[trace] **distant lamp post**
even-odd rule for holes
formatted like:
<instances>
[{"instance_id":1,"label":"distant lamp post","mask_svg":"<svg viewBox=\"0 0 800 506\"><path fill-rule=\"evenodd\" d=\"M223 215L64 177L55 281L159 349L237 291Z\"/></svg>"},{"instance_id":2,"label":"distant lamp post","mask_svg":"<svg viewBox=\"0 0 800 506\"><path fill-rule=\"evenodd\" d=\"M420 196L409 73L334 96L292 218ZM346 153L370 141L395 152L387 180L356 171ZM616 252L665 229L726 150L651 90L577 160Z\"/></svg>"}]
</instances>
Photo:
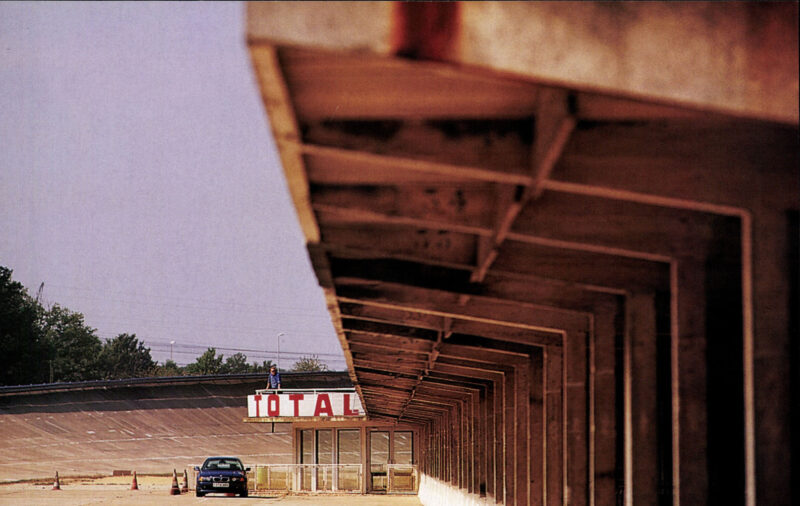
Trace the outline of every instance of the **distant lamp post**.
<instances>
[{"instance_id":1,"label":"distant lamp post","mask_svg":"<svg viewBox=\"0 0 800 506\"><path fill-rule=\"evenodd\" d=\"M175 343L175 341L173 340L171 341L170 342L170 361L173 361L173 346Z\"/></svg>"},{"instance_id":2,"label":"distant lamp post","mask_svg":"<svg viewBox=\"0 0 800 506\"><path fill-rule=\"evenodd\" d=\"M281 369L280 362L280 338L286 335L285 334L284 332L279 332L277 335L277 366L279 370Z\"/></svg>"}]
</instances>

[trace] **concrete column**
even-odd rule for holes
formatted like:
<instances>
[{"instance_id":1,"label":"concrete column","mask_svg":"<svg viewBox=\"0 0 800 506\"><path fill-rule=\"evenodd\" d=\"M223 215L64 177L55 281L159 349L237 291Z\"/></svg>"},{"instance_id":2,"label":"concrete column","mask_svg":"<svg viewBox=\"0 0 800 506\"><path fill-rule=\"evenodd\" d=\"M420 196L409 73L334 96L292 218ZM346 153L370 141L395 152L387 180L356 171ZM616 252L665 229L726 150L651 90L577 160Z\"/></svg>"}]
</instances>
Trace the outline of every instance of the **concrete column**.
<instances>
[{"instance_id":1,"label":"concrete column","mask_svg":"<svg viewBox=\"0 0 800 506\"><path fill-rule=\"evenodd\" d=\"M530 435L529 453L530 459L530 490L529 503L533 506L540 506L544 504L544 491L545 439L546 435L545 428L544 393L544 372L543 353L539 351L532 354L529 362L530 374L530 392L529 401Z\"/></svg>"},{"instance_id":2,"label":"concrete column","mask_svg":"<svg viewBox=\"0 0 800 506\"><path fill-rule=\"evenodd\" d=\"M506 400L504 409L505 415L505 427L504 442L505 452L504 473L505 493L504 502L507 506L516 505L516 489L517 485L516 480L516 464L517 454L516 450L517 440L516 427L517 419L515 409L515 395L517 386L515 383L515 373L509 371L504 378L505 382L504 395Z\"/></svg>"},{"instance_id":3,"label":"concrete column","mask_svg":"<svg viewBox=\"0 0 800 506\"><path fill-rule=\"evenodd\" d=\"M530 490L530 399L531 382L530 366L527 364L514 367L515 385L515 392L516 442L516 467L515 471L516 493L515 504L524 505L529 504Z\"/></svg>"},{"instance_id":4,"label":"concrete column","mask_svg":"<svg viewBox=\"0 0 800 506\"><path fill-rule=\"evenodd\" d=\"M631 448L626 451L632 458L631 467L633 504L658 504L658 482L657 401L657 347L655 302L652 294L635 293L628 296L628 342L631 348L625 352L630 356L630 402L625 405L630 406L631 436Z\"/></svg>"},{"instance_id":5,"label":"concrete column","mask_svg":"<svg viewBox=\"0 0 800 506\"><path fill-rule=\"evenodd\" d=\"M616 447L617 423L621 423L615 416L616 391L615 376L615 343L617 310L615 306L609 304L596 307L594 314L594 332L596 340L595 351L595 477L595 505L600 506L616 506Z\"/></svg>"},{"instance_id":6,"label":"concrete column","mask_svg":"<svg viewBox=\"0 0 800 506\"><path fill-rule=\"evenodd\" d=\"M795 485L794 493L798 493L797 476L791 476L793 459L794 471L798 473L797 454L792 454L792 445L800 435L796 432L792 438L790 431L793 402L791 392L791 376L797 378L798 372L792 369L790 358L792 354L791 345L800 339L797 327L798 298L797 274L798 264L797 239L800 235L795 210L794 218L784 209L759 209L754 218L753 263L755 331L752 354L754 381L758 393L754 397L756 458L755 464L757 504L785 505L796 504L800 496L792 496L791 484ZM793 272L795 278L786 275ZM791 311L797 312L794 316L790 316Z\"/></svg>"},{"instance_id":7,"label":"concrete column","mask_svg":"<svg viewBox=\"0 0 800 506\"><path fill-rule=\"evenodd\" d=\"M487 428L487 394L485 388L478 393L478 401L476 413L476 428L475 439L477 446L476 460L477 470L476 477L478 493L482 496L486 496L487 482L487 460L488 462L486 438Z\"/></svg>"},{"instance_id":8,"label":"concrete column","mask_svg":"<svg viewBox=\"0 0 800 506\"><path fill-rule=\"evenodd\" d=\"M495 498L496 502L501 503L505 502L505 462L506 458L505 451L505 380L494 382L494 397L495 401L494 418L494 424L495 434L494 441L495 451L494 476Z\"/></svg>"},{"instance_id":9,"label":"concrete column","mask_svg":"<svg viewBox=\"0 0 800 506\"><path fill-rule=\"evenodd\" d=\"M563 376L563 357L562 348L551 347L544 350L544 358L545 373L546 447L546 480L546 505L551 506L563 506L564 479L563 404L562 380Z\"/></svg>"},{"instance_id":10,"label":"concrete column","mask_svg":"<svg viewBox=\"0 0 800 506\"><path fill-rule=\"evenodd\" d=\"M587 505L589 501L588 462L588 415L587 404L588 396L587 385L589 335L581 332L572 332L565 340L566 361L567 365L565 390L567 407L567 498L568 504L580 506Z\"/></svg>"},{"instance_id":11,"label":"concrete column","mask_svg":"<svg viewBox=\"0 0 800 506\"><path fill-rule=\"evenodd\" d=\"M677 477L673 476L673 487L678 487L680 505L708 504L707 433L706 351L705 328L706 324L704 266L690 259L682 259L674 264L672 290L676 312L673 316L676 320L673 350L673 422L678 421L677 426L673 425L673 464L678 466Z\"/></svg>"}]
</instances>

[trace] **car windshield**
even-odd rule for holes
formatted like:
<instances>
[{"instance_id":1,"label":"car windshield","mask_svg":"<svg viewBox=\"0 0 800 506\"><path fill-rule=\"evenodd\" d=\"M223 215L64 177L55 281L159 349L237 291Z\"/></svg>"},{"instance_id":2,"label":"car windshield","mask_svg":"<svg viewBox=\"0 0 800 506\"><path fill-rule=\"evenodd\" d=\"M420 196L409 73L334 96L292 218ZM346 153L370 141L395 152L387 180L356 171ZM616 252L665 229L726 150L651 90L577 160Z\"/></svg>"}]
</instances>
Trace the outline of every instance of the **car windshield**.
<instances>
[{"instance_id":1,"label":"car windshield","mask_svg":"<svg viewBox=\"0 0 800 506\"><path fill-rule=\"evenodd\" d=\"M222 458L218 459L209 459L204 463L203 468L205 470L237 470L241 471L243 469L242 465L240 461L236 459L225 459Z\"/></svg>"}]
</instances>

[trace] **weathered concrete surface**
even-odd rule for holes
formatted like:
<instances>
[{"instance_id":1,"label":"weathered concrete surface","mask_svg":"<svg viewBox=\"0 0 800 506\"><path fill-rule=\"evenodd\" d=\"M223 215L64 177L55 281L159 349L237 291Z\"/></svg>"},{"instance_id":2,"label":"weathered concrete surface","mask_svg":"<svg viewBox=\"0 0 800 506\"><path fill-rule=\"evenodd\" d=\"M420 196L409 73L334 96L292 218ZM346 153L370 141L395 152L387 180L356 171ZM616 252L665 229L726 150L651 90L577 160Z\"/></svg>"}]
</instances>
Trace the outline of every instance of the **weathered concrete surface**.
<instances>
[{"instance_id":1,"label":"weathered concrete surface","mask_svg":"<svg viewBox=\"0 0 800 506\"><path fill-rule=\"evenodd\" d=\"M719 2L463 2L455 12L458 19L452 50L443 58L454 63L468 64L583 89L605 90L740 115L798 123L798 3L767 4ZM277 2L256 2L248 5L247 25L248 37L284 44L391 54L395 50L397 9L391 2L307 2L300 5Z\"/></svg>"},{"instance_id":2,"label":"weathered concrete surface","mask_svg":"<svg viewBox=\"0 0 800 506\"><path fill-rule=\"evenodd\" d=\"M288 424L243 423L243 418L247 416L246 396L264 385L264 379L258 375L244 375L233 380L222 377L179 378L172 382L141 384L91 382L95 387L69 389L69 385L60 385L61 391L50 390L12 393L0 390L0 482L34 478L52 478L57 470L61 477L110 473L114 470L134 470L140 473L165 473L198 465L209 455L238 455L248 465L263 463L292 463L291 435ZM345 373L332 373L341 381L349 383ZM292 381L291 374L284 374L285 383Z\"/></svg>"}]
</instances>

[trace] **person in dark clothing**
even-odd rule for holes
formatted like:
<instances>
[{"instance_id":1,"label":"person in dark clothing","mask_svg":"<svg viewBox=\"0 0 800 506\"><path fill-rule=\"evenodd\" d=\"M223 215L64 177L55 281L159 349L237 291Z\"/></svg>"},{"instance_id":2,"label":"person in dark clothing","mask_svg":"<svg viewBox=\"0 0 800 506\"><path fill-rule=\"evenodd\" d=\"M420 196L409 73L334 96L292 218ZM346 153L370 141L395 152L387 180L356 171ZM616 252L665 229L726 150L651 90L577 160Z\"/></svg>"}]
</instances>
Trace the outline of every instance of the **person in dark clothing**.
<instances>
[{"instance_id":1,"label":"person in dark clothing","mask_svg":"<svg viewBox=\"0 0 800 506\"><path fill-rule=\"evenodd\" d=\"M267 389L279 390L281 387L281 377L275 365L272 365L270 369L270 373L269 373L267 385Z\"/></svg>"}]
</instances>

